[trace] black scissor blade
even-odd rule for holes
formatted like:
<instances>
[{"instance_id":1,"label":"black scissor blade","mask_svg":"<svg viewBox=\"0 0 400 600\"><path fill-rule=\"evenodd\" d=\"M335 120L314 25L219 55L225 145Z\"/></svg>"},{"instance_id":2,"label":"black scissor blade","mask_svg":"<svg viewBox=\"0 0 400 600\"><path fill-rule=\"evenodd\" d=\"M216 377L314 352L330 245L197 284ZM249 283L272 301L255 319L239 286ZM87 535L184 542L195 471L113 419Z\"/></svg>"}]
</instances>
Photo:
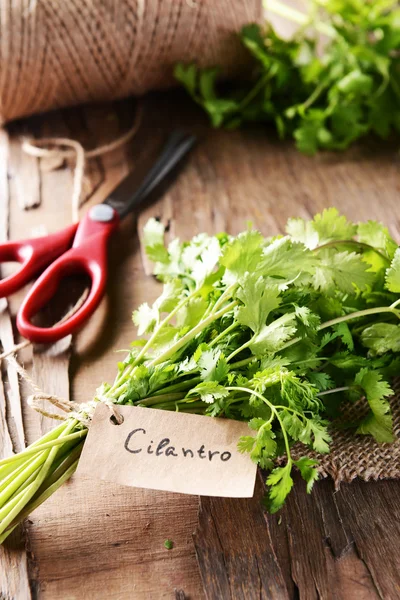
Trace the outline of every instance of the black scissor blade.
<instances>
[{"instance_id":1,"label":"black scissor blade","mask_svg":"<svg viewBox=\"0 0 400 600\"><path fill-rule=\"evenodd\" d=\"M187 154L196 142L196 137L179 131L175 131L169 136L158 157L137 188L137 174L134 172L127 176L111 193L104 203L111 206L117 211L121 219L125 217L147 199L150 194L173 170L178 164ZM132 189L136 186L135 190Z\"/></svg>"}]
</instances>

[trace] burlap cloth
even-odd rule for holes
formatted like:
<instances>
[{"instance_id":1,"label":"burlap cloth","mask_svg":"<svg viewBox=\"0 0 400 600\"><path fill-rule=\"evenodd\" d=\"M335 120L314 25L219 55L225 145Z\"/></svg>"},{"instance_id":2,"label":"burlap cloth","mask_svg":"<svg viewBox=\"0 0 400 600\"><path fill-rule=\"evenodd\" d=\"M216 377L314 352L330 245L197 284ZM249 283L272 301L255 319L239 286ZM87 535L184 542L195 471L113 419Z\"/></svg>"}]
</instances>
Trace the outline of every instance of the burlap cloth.
<instances>
[{"instance_id":1,"label":"burlap cloth","mask_svg":"<svg viewBox=\"0 0 400 600\"><path fill-rule=\"evenodd\" d=\"M379 444L370 435L355 435L353 430L331 429L332 441L330 454L320 454L313 452L305 452L304 446L295 445L292 450L293 457L297 458L306 455L319 460L319 471L321 477L332 476L337 487L341 482L349 482L358 477L366 481L382 479L400 479L400 378L392 382L392 386L395 393L390 402L392 409L394 433L396 440L390 444ZM368 405L363 399L356 403L349 406L342 416L348 422L357 422L368 412Z\"/></svg>"}]
</instances>

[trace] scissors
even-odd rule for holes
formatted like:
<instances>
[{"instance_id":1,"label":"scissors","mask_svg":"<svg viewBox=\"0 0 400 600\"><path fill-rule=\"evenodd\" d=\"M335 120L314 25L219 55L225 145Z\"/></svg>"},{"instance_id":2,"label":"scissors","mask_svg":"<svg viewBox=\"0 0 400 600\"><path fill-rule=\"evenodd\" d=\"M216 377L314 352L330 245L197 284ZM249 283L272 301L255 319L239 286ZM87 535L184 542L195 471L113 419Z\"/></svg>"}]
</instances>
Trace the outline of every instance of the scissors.
<instances>
[{"instance_id":1,"label":"scissors","mask_svg":"<svg viewBox=\"0 0 400 600\"><path fill-rule=\"evenodd\" d=\"M105 291L107 276L107 245L111 234L118 228L120 221L140 205L165 178L192 148L196 140L195 136L176 131L169 136L157 159L137 189L133 191L135 172L128 175L113 191L104 202L90 208L81 221L51 235L20 241L11 241L0 245L0 262L15 261L23 264L16 273L0 281L0 298L8 296L21 288L39 272L46 267L26 296L17 314L17 327L22 336L36 343L52 343L76 331L95 311ZM68 319L52 327L38 327L30 321L49 301L54 295L61 281L64 277L83 273L89 275L91 282L90 291L83 305Z\"/></svg>"}]
</instances>

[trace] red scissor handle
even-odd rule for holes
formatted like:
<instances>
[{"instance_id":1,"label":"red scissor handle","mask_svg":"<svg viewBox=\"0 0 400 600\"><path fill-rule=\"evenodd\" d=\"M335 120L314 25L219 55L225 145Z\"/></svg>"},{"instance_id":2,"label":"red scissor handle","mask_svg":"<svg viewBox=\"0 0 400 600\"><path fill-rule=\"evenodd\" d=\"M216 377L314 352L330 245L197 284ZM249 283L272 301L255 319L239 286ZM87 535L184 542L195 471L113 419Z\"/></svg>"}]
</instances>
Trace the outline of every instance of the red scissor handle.
<instances>
[{"instance_id":1,"label":"red scissor handle","mask_svg":"<svg viewBox=\"0 0 400 600\"><path fill-rule=\"evenodd\" d=\"M104 293L107 276L107 242L110 235L117 227L119 223L119 218L116 212L110 208L114 213L112 219L107 222L95 221L90 216L90 210L79 224L72 248L63 254L45 270L35 283L23 302L17 316L17 326L20 333L32 342L41 343L52 343L76 331L90 317L97 307ZM44 307L54 295L61 280L68 275L87 273L91 279L91 288L87 299L77 312L64 322L49 328L38 327L31 323L32 317Z\"/></svg>"},{"instance_id":2,"label":"red scissor handle","mask_svg":"<svg viewBox=\"0 0 400 600\"><path fill-rule=\"evenodd\" d=\"M65 252L71 247L78 225L74 224L52 235L15 242L7 242L0 245L0 263L9 262L18 262L22 264L21 268L13 274L6 278L0 280L0 298L8 296L16 292L33 278L39 271Z\"/></svg>"}]
</instances>

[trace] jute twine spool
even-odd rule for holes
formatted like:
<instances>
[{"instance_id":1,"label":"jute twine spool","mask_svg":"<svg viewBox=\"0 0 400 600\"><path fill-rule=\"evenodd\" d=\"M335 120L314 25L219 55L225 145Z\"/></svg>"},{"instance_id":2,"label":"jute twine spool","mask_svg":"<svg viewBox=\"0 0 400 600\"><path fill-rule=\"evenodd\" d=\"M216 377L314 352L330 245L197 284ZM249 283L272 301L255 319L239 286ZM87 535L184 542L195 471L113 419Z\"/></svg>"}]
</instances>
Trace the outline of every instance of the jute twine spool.
<instances>
[{"instance_id":1,"label":"jute twine spool","mask_svg":"<svg viewBox=\"0 0 400 600\"><path fill-rule=\"evenodd\" d=\"M177 61L196 62L202 66L221 65L225 75L233 75L242 69L247 59L236 34L244 24L262 20L262 0L0 0L0 123L31 114L61 107L96 101L106 101L131 95L140 95L150 90L166 88L174 84L173 67Z\"/></svg>"}]
</instances>

